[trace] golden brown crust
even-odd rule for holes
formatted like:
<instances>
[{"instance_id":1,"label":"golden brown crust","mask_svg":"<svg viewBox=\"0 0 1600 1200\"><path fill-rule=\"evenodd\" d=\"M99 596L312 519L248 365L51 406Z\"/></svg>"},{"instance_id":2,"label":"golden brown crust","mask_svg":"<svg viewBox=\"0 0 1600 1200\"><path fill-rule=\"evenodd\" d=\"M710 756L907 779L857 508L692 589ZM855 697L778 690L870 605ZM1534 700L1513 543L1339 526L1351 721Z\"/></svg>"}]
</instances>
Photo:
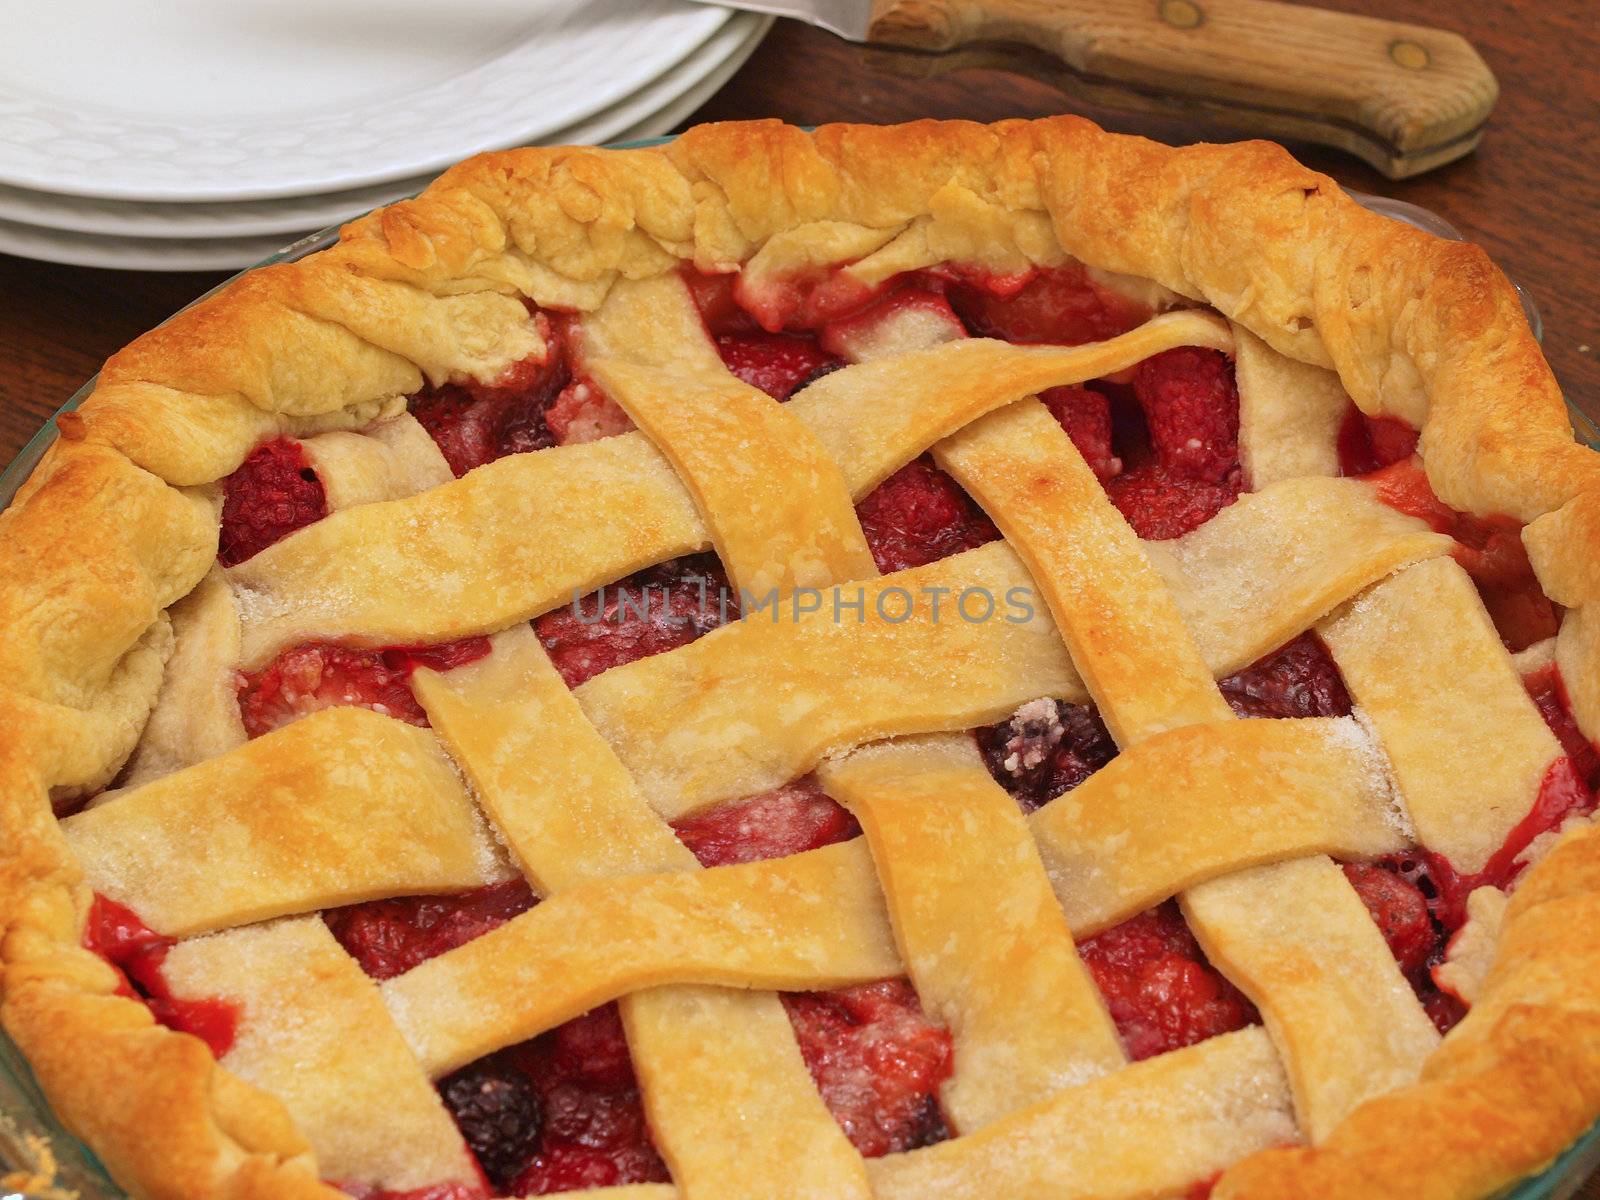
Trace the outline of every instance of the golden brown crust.
<instances>
[{"instance_id":1,"label":"golden brown crust","mask_svg":"<svg viewBox=\"0 0 1600 1200\"><path fill-rule=\"evenodd\" d=\"M1440 497L1456 508L1535 521L1539 574L1558 601L1588 603L1596 597L1598 460L1573 442L1557 385L1523 321L1513 290L1477 247L1442 242L1365 212L1332 183L1266 143L1170 149L1066 117L1030 123L826 127L811 135L771 122L701 127L657 150L535 149L480 156L450 171L422 196L353 222L337 247L299 263L254 272L137 341L108 362L96 390L0 523L0 979L0 1015L62 1113L136 1194L173 1197L330 1195L280 1105L220 1069L198 1040L154 1026L142 1005L113 995L114 974L78 944L89 897L50 812L51 797L102 785L124 758L159 686L165 608L193 588L215 555L216 519L204 498L181 490L227 475L264 436L360 427L396 410L426 380L489 378L542 343L523 302L592 309L615 278L652 276L684 262L727 270L792 234L799 244L875 246L891 262L904 236L1012 268L1045 251L1148 280L1211 305L1291 358L1334 368L1361 409L1417 424L1427 473ZM1497 960L1475 1012L1445 1043L1416 1086L1361 1106L1321 1148L1258 1154L1226 1174L1217 1195L1482 1196L1544 1163L1600 1112L1600 836L1572 834L1530 875L1512 905Z\"/></svg>"}]
</instances>

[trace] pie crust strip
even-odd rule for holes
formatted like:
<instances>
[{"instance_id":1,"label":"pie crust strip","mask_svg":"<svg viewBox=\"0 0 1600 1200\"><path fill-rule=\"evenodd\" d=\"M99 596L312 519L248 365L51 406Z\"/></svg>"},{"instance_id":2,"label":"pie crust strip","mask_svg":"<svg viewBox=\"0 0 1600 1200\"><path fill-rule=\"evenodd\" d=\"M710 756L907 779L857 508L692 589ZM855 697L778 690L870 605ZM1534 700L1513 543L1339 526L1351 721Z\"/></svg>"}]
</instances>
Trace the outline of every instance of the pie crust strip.
<instances>
[{"instance_id":1,"label":"pie crust strip","mask_svg":"<svg viewBox=\"0 0 1600 1200\"><path fill-rule=\"evenodd\" d=\"M524 625L495 636L491 656L445 675L422 669L414 677L415 693L468 774L531 880L556 894L549 901L484 937L514 940L527 930L548 930L560 945L562 914L582 891L607 910L631 890L656 888L680 900L681 908L619 906L627 920L678 915L728 931L740 914L704 905L706 875L664 822L649 812L628 774L582 713L530 628ZM753 1181L775 1200L816 1196L865 1197L862 1162L817 1094L780 1001L771 994L679 985L622 994L620 1010L655 1142L686 1195L739 1200ZM551 982L540 958L496 962L480 938L423 964L431 973L413 981L414 971L389 981L391 1003L437 976L475 978L503 1001L515 1000L512 975L531 969L536 975L525 995L538 996ZM864 925L813 903L808 910L851 938L846 949L871 954L873 920L881 931L877 942L894 957L876 886L862 854L862 881L872 888ZM432 1021L414 1007L399 1024L417 1038L437 1037L462 1016L456 997L447 994ZM610 922L601 919L576 954L606 974L617 966ZM677 938L646 933L640 948L655 956L657 970L677 962ZM669 870L675 875L619 881L615 877L650 870ZM765 930L746 935L740 953L760 947ZM486 1050L517 1040L515 1013L502 1040ZM571 1004L564 1012L573 1017L598 999ZM565 982L584 984L582 974L555 974Z\"/></svg>"},{"instance_id":2,"label":"pie crust strip","mask_svg":"<svg viewBox=\"0 0 1600 1200\"><path fill-rule=\"evenodd\" d=\"M1042 587L1003 541L871 582L848 584L815 598L816 612L783 603L676 650L607 671L576 689L578 700L630 770L651 804L670 819L710 804L779 786L811 769L826 752L889 736L966 729L1000 719L1026 701L1049 695L1081 704L1088 696L1038 597ZM1336 605L1408 562L1446 552L1452 541L1382 504L1365 484L1347 480L1290 480L1241 499L1183 540L1135 544L1166 576L1183 623L1195 636L1210 676L1232 672L1303 632ZM961 596L976 588L969 612L980 616L984 595L995 602L992 618L978 623L961 617Z\"/></svg>"},{"instance_id":3,"label":"pie crust strip","mask_svg":"<svg viewBox=\"0 0 1600 1200\"><path fill-rule=\"evenodd\" d=\"M63 821L60 827L94 889L131 908L157 933L179 937L275 917L401 894L460 891L510 876L500 848L432 734L363 708L336 707L313 714L220 756L145 785Z\"/></svg>"},{"instance_id":4,"label":"pie crust strip","mask_svg":"<svg viewBox=\"0 0 1600 1200\"><path fill-rule=\"evenodd\" d=\"M1323 852L1360 860L1399 851L1411 843L1403 820L1394 807L1381 754L1351 717L1283 720L1234 720L1167 731L1129 748L1074 789L1043 806L1028 821L1069 926L1080 939L1098 933L1206 879L1287 858Z\"/></svg>"},{"instance_id":5,"label":"pie crust strip","mask_svg":"<svg viewBox=\"0 0 1600 1200\"><path fill-rule=\"evenodd\" d=\"M383 1006L378 989L316 916L244 927L181 942L168 952L161 971L176 996L197 999L219 998L241 1006L234 1044L219 1060L225 1068L279 1098L311 1141L324 1177L349 1184L379 1183L396 1191L478 1181L478 1171L454 1122Z\"/></svg>"},{"instance_id":6,"label":"pie crust strip","mask_svg":"<svg viewBox=\"0 0 1600 1200\"><path fill-rule=\"evenodd\" d=\"M1463 875L1478 872L1532 808L1547 770L1563 752L1527 692L1467 573L1450 558L1439 558L1413 566L1362 594L1318 628L1339 666L1352 697L1371 722L1389 758L1398 790L1422 845L1445 856Z\"/></svg>"},{"instance_id":7,"label":"pie crust strip","mask_svg":"<svg viewBox=\"0 0 1600 1200\"><path fill-rule=\"evenodd\" d=\"M866 746L823 766L818 775L826 790L855 813L862 825L888 904L896 941L925 1011L951 1030L954 1053L953 1075L940 1088L940 1105L961 1135L1126 1063L1116 1030L1078 954L1018 805L989 776L969 737L946 735Z\"/></svg>"},{"instance_id":8,"label":"pie crust strip","mask_svg":"<svg viewBox=\"0 0 1600 1200\"><path fill-rule=\"evenodd\" d=\"M1321 1141L1362 1101L1414 1082L1424 1061L1438 1047L1440 1036L1401 972L1366 908L1337 865L1320 855L1270 864L1198 884L1182 894L1181 906L1211 962L1257 1001L1267 1027L1280 1050L1291 1082L1299 1125L1312 1144ZM1265 907L1262 900L1269 894L1295 898L1292 909Z\"/></svg>"},{"instance_id":9,"label":"pie crust strip","mask_svg":"<svg viewBox=\"0 0 1600 1200\"><path fill-rule=\"evenodd\" d=\"M936 448L936 455L979 498L1037 577L1080 673L1118 745L1133 746L1193 722L1233 718L1163 581L1065 433L1038 402L1024 402L984 418ZM1270 1028L1301 1102L1301 1128L1309 1135L1328 1131L1362 1096L1362 1080L1378 1079L1391 1088L1412 1080L1436 1039L1431 1024L1350 884L1330 861L1320 874L1294 860L1212 879L1183 895L1184 910L1203 946L1218 947L1218 965L1273 1018ZM1276 914L1282 878L1293 876L1322 894L1312 936L1299 935ZM1342 972L1378 992L1318 986ZM1360 1058L1360 1071L1353 1076L1350 1060ZM1328 1053L1343 1038L1344 1054Z\"/></svg>"},{"instance_id":10,"label":"pie crust strip","mask_svg":"<svg viewBox=\"0 0 1600 1200\"><path fill-rule=\"evenodd\" d=\"M244 666L253 669L287 646L314 639L378 645L440 641L489 632L538 615L643 567L708 547L713 539L688 487L643 432L632 432L596 442L508 456L418 496L338 511L268 547L230 571L245 613ZM1166 314L1117 339L1075 348L1025 347L984 339L965 340L885 361L848 367L808 387L775 418L762 419L776 431L796 417L822 445L858 499L933 443L984 413L1039 390L1120 370L1173 345L1231 342L1225 322L1193 312ZM607 495L609 520L594 520L593 497ZM693 474L709 487L716 462Z\"/></svg>"},{"instance_id":11,"label":"pie crust strip","mask_svg":"<svg viewBox=\"0 0 1600 1200\"><path fill-rule=\"evenodd\" d=\"M955 1140L867 1162L875 1200L928 1200L932 1197L979 1195L1010 1198L1089 1197L1118 1200L1176 1195L1255 1150L1296 1141L1289 1086L1270 1039L1261 1028L1246 1028L1140 1062L1064 1092Z\"/></svg>"},{"instance_id":12,"label":"pie crust strip","mask_svg":"<svg viewBox=\"0 0 1600 1200\"><path fill-rule=\"evenodd\" d=\"M840 469L821 442L789 408L733 376L721 362L682 279L671 274L642 281L619 281L595 314L584 322L585 371L621 406L668 459L693 497L734 588L760 596L872 575L877 572Z\"/></svg>"},{"instance_id":13,"label":"pie crust strip","mask_svg":"<svg viewBox=\"0 0 1600 1200\"><path fill-rule=\"evenodd\" d=\"M1341 426L1353 406L1335 372L1282 355L1239 324L1233 322L1234 358L1240 415L1239 444L1241 463L1248 486L1257 491L1283 479L1339 476L1341 472L1338 445Z\"/></svg>"}]
</instances>

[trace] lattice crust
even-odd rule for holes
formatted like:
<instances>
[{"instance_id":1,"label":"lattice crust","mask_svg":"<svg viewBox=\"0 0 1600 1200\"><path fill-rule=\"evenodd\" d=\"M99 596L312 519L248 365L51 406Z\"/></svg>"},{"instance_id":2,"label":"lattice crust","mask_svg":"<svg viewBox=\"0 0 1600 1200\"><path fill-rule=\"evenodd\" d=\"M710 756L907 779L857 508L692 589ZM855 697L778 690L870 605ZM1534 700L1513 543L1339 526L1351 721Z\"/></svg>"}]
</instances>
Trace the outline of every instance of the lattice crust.
<instances>
[{"instance_id":1,"label":"lattice crust","mask_svg":"<svg viewBox=\"0 0 1600 1200\"><path fill-rule=\"evenodd\" d=\"M1529 810L1528 802L1561 749L1527 693L1468 575L1451 560L1442 558L1413 566L1360 596L1319 627L1357 704L1367 713L1392 764L1397 784L1422 843L1443 854L1463 873L1478 872ZM1433 685L1441 678L1453 682L1450 691Z\"/></svg>"},{"instance_id":2,"label":"lattice crust","mask_svg":"<svg viewBox=\"0 0 1600 1200\"><path fill-rule=\"evenodd\" d=\"M1252 487L1259 490L1282 479L1339 476L1338 435L1351 403L1336 373L1277 353L1248 330L1234 324L1235 365L1240 411L1239 440L1243 470Z\"/></svg>"},{"instance_id":3,"label":"lattice crust","mask_svg":"<svg viewBox=\"0 0 1600 1200\"><path fill-rule=\"evenodd\" d=\"M1441 244L1363 213L1330 183L1260 145L1170 150L1061 121L798 133L768 124L696 130L662 151L523 151L464 164L422 197L356 222L333 252L256 274L121 353L0 525L0 722L25 736L0 742L5 1019L63 1112L137 1191L170 1197L329 1195L320 1177L395 1187L463 1178L467 1159L427 1079L618 996L653 1133L677 1184L604 1192L623 1198L1161 1195L1225 1170L1216 1196L1414 1194L1417 1164L1438 1196L1483 1196L1538 1166L1600 1112L1600 841L1570 832L1526 879L1470 957L1474 1010L1441 1046L1344 875L1325 858L1383 855L1418 840L1469 871L1522 815L1557 753L1444 538L1334 472L1343 401L1418 425L1427 477L1447 504L1525 519L1538 577L1568 612L1554 649L1585 731L1600 729L1600 635L1591 634L1600 486L1506 285L1475 248ZM794 278L833 273L843 288L950 261L1000 274L1078 261L1102 283L1166 307L1203 300L1096 346L1024 347L898 325L782 408L732 379L699 327L676 267L742 271L743 302L774 319ZM1186 344L1235 355L1250 494L1176 542L1139 544L1034 392L1112 374ZM818 988L907 972L955 1041L950 1142L862 1163L815 1092L773 987ZM576 311L580 364L624 405L639 432L497 461L456 480L400 398L427 382L494 381L509 364L553 352L525 301ZM1266 1025L1127 1066L1072 941L1174 894L1215 962L1261 1007ZM636 569L710 546L745 587L786 598L685 648L613 669L570 694L524 620ZM432 732L361 710L329 710L249 744L228 701L232 674L303 640L408 644L493 633L488 659L413 680ZM511 871L492 830L545 900L501 928L376 987L309 914L334 903L496 881ZM987 777L961 731L1043 695L1097 703L1123 752L1111 766L1026 820ZM662 819L778 785L816 766L867 838L788 859L701 871ZM1009 541L878 579L851 504L928 448L1002 528ZM232 997L246 1016L220 1070L196 1040L158 1029L79 940L91 886L175 936L244 924L178 944L167 959L177 995ZM228 571L216 570L215 482L275 433L301 437L331 514ZM1235 722L1213 682L1315 625L1329 640L1379 745L1353 719ZM878 599L926 587L1026 594L1032 610L1015 621L889 620ZM1421 734L1480 749L1485 729L1512 744L1479 794ZM104 786L134 751L123 789L57 827L48 801ZM1470 676L1445 706L1438 674Z\"/></svg>"},{"instance_id":4,"label":"lattice crust","mask_svg":"<svg viewBox=\"0 0 1600 1200\"><path fill-rule=\"evenodd\" d=\"M313 917L267 923L185 941L172 950L162 968L175 994L200 999L219 997L242 1006L239 1036L221 1061L232 1072L279 1097L298 1124L311 1131L321 1168L331 1178L357 1185L376 1180L394 1189L423 1188L450 1181L473 1182L477 1169L453 1122L386 1013L376 987L336 942L322 921ZM374 1109L385 1114L386 1136L369 1137Z\"/></svg>"},{"instance_id":5,"label":"lattice crust","mask_svg":"<svg viewBox=\"0 0 1600 1200\"><path fill-rule=\"evenodd\" d=\"M969 738L936 737L885 743L861 749L824 768L820 779L860 820L876 864L904 962L926 1010L952 1029L954 1074L941 1089L941 1103L957 1131L964 1134L1125 1064L1126 1059L1110 1017L1073 947L1072 936L1016 803L990 778Z\"/></svg>"}]
</instances>

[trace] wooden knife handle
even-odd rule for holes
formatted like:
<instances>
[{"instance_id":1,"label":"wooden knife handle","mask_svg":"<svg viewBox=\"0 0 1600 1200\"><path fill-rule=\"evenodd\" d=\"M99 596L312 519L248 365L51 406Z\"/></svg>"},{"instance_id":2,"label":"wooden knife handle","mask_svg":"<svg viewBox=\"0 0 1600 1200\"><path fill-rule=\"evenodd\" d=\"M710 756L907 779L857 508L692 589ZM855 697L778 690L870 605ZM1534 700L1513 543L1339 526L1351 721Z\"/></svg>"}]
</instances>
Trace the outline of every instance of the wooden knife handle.
<instances>
[{"instance_id":1,"label":"wooden knife handle","mask_svg":"<svg viewBox=\"0 0 1600 1200\"><path fill-rule=\"evenodd\" d=\"M873 0L869 41L875 44L942 52L982 43L1021 43L1045 52L1089 85L1116 85L1136 108L1204 112L1250 132L1333 144L1355 153L1396 179L1461 157L1475 146L1499 92L1494 76L1468 41L1449 31L1265 0Z\"/></svg>"}]
</instances>

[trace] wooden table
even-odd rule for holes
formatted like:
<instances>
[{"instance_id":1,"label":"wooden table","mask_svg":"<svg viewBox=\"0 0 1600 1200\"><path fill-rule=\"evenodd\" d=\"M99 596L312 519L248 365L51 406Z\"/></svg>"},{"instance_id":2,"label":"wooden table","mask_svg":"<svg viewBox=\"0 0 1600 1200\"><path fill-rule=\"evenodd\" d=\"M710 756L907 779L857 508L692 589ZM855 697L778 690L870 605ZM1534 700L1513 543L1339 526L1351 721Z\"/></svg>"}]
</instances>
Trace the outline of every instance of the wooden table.
<instances>
[{"instance_id":1,"label":"wooden table","mask_svg":"<svg viewBox=\"0 0 1600 1200\"><path fill-rule=\"evenodd\" d=\"M1441 6L1433 0L1320 0L1327 7L1450 26L1473 39L1500 79L1503 95L1480 150L1467 159L1411 181L1393 184L1341 154L1294 147L1304 160L1352 187L1392 195L1433 209L1488 249L1505 270L1532 292L1545 316L1545 351L1569 395L1600 405L1600 266L1594 245L1600 226L1600 156L1594 136L1600 102L1600 28L1588 0L1484 0L1469 6ZM780 22L747 65L690 122L772 116L807 125L843 120L889 122L925 116L987 120L1080 111L1106 126L1177 142L1228 136L1225 130L1188 122L1129 117L1072 101L1042 83L996 71L966 71L935 78L914 78L884 65L884 57L790 22ZM6 461L110 353L219 280L221 275L126 273L54 266L0 256L0 420L0 462ZM1587 1200L1600 1200L1599 1176L1580 1193Z\"/></svg>"}]
</instances>

